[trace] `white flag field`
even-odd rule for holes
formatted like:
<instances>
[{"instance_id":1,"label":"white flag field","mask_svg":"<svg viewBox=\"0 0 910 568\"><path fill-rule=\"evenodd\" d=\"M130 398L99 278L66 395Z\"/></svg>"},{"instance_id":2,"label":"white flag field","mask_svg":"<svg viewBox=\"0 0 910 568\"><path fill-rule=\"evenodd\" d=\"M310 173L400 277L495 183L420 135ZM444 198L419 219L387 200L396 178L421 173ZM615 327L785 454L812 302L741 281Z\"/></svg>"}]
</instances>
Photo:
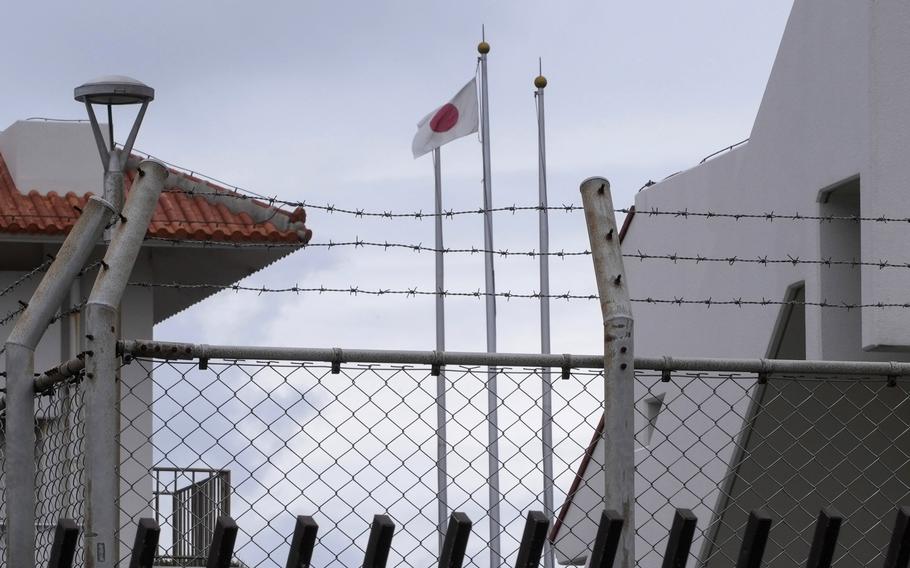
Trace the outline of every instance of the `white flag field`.
<instances>
[{"instance_id":1,"label":"white flag field","mask_svg":"<svg viewBox=\"0 0 910 568\"><path fill-rule=\"evenodd\" d=\"M477 132L479 119L476 78L470 81L447 103L439 107L428 114L418 123L418 130L413 140L412 147L414 158L419 157L455 139Z\"/></svg>"}]
</instances>

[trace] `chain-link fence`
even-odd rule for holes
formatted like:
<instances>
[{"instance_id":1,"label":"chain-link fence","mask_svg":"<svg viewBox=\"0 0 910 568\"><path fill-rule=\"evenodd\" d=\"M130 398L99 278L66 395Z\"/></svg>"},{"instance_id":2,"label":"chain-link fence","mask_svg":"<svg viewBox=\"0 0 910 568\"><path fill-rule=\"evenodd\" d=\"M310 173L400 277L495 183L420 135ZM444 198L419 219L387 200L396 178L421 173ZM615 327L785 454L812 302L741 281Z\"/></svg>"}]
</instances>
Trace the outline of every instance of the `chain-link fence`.
<instances>
[{"instance_id":1,"label":"chain-link fence","mask_svg":"<svg viewBox=\"0 0 910 568\"><path fill-rule=\"evenodd\" d=\"M544 494L551 489L557 506L550 535L557 562L582 563L590 552L603 501L601 427L604 375L597 369L552 369L552 485L544 478L544 378L541 367L497 365L499 522L490 524L488 371L486 366L398 364L390 351L373 363L242 359L180 360L137 357L121 367L120 512L121 565L126 566L138 518L155 517L162 528L157 566L204 566L215 518L230 513L241 528L234 554L236 566L265 567L284 566L296 515L312 515L321 526L312 566L340 568L361 564L373 514L386 513L397 523L390 564L433 567L438 554L439 467L445 467L446 510L465 512L474 521L465 564L490 567L491 530L498 526L502 565L513 565L527 510L544 508ZM690 508L699 519L690 565L727 566L734 564L748 513L761 506L775 519L764 561L767 566L804 565L816 516L822 507L834 507L846 516L837 551L840 565L875 565L883 559L896 505L910 503L910 406L907 380L880 376L792 375L733 372L666 372L636 371L636 553L639 567L660 566L675 508ZM38 560L45 563L56 518L69 517L84 525L83 398L79 375L36 397L38 468ZM445 463L439 453L437 369L445 385Z\"/></svg>"},{"instance_id":2,"label":"chain-link fence","mask_svg":"<svg viewBox=\"0 0 910 568\"><path fill-rule=\"evenodd\" d=\"M35 424L37 465L36 473L36 565L45 566L50 557L55 527L59 518L84 519L85 515L84 489L86 481L85 475L84 448L85 434L84 430L85 408L82 384L83 376L79 374L35 396ZM83 553L81 545L77 553L77 562L82 563Z\"/></svg>"}]
</instances>

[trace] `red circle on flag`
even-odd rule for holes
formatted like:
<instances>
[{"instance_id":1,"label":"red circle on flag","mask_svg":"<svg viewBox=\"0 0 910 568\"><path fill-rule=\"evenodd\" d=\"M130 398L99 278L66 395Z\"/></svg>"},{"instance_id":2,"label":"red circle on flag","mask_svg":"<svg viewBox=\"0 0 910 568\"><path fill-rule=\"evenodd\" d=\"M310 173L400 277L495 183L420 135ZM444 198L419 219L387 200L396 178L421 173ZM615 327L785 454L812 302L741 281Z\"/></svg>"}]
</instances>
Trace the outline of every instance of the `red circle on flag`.
<instances>
[{"instance_id":1,"label":"red circle on flag","mask_svg":"<svg viewBox=\"0 0 910 568\"><path fill-rule=\"evenodd\" d=\"M459 113L457 107L450 103L447 103L440 108L433 117L430 122L430 127L433 132L445 132L453 128L456 124L459 117Z\"/></svg>"}]
</instances>

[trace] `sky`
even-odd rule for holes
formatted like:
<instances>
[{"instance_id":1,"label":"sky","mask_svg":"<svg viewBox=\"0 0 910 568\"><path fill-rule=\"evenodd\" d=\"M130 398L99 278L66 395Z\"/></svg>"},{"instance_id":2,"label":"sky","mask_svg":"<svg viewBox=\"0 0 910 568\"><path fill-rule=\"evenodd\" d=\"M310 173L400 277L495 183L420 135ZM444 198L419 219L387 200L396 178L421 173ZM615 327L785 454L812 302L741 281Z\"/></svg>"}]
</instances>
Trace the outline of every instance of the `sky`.
<instances>
[{"instance_id":1,"label":"sky","mask_svg":"<svg viewBox=\"0 0 910 568\"><path fill-rule=\"evenodd\" d=\"M263 194L342 207L400 211L433 210L433 180L431 156L413 160L409 147L418 119L450 98L475 72L482 25L491 46L489 69L493 206L537 204L537 128L532 84L540 56L545 74L549 203L580 203L579 182L599 174L610 179L617 207L627 207L642 184L697 164L704 156L748 137L792 1L731 2L718 0L623 2L592 2L191 2L13 3L4 10L8 25L2 37L4 86L0 94L0 128L25 117L84 118L84 109L72 100L72 87L97 76L114 73L137 77L157 90L135 146L164 159ZM278 296L221 293L158 325L155 338L213 343L282 344L312 347L434 349L434 299L324 295ZM433 254L361 248L299 251L245 280L246 284L434 289ZM364 240L433 244L433 221L362 220L310 209L307 222L316 242ZM481 144L469 136L442 148L444 209L476 208L482 204ZM602 343L598 303L582 300L552 303L552 351L597 353ZM497 314L500 351L534 352L540 349L537 300L499 300ZM447 300L447 349L484 351L484 303L478 299ZM494 216L494 249L538 250L537 214L529 212ZM497 290L529 293L539 289L538 260L526 257L496 258ZM590 257L551 261L551 291L589 293L595 289ZM582 214L553 212L550 219L550 250L585 250L588 246ZM446 257L446 289L470 292L483 287L483 257L451 254ZM470 215L444 222L445 244L450 247L482 246L481 216ZM125 114L114 123L128 124Z\"/></svg>"}]
</instances>

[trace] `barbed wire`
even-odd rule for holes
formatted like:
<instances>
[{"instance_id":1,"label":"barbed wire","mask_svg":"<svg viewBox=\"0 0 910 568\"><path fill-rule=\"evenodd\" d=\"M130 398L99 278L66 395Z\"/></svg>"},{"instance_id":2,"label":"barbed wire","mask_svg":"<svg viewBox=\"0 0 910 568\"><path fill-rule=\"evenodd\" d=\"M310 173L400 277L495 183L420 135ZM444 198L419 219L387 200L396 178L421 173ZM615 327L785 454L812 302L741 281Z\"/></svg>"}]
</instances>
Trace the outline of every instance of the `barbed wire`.
<instances>
[{"instance_id":1,"label":"barbed wire","mask_svg":"<svg viewBox=\"0 0 910 568\"><path fill-rule=\"evenodd\" d=\"M549 211L570 213L584 210L582 205L566 204L556 206L520 205L503 206L486 209L482 207L458 210L450 209L440 213L419 211L397 212L391 210L377 211L344 208L329 204L318 204L301 201L282 200L275 197L261 197L225 192L202 192L168 188L164 193L179 193L198 197L213 196L260 201L269 206L281 205L319 210L352 216L356 218L414 219L419 220L440 217L449 219L469 215L483 215L488 211L492 213L507 213ZM774 211L758 212L727 212L676 210L618 208L613 211L619 214L634 214L640 216L714 220L713 219L774 221L861 222L910 224L910 217L869 216L853 215L807 215L797 212L789 214L778 213ZM247 222L199 219L169 218L159 222L181 223L191 225L218 226L252 226ZM0 213L0 217L12 219L54 219L73 220L75 216L55 214L27 213Z\"/></svg>"},{"instance_id":2,"label":"barbed wire","mask_svg":"<svg viewBox=\"0 0 910 568\"><path fill-rule=\"evenodd\" d=\"M0 297L4 296L36 275L46 270L51 265L54 260L53 255L48 255L49 258L36 267L32 269L3 289L0 293Z\"/></svg>"},{"instance_id":3,"label":"barbed wire","mask_svg":"<svg viewBox=\"0 0 910 568\"><path fill-rule=\"evenodd\" d=\"M594 293L577 294L570 292L543 295L538 292L515 292L509 291L489 293L478 290L472 291L456 291L448 290L436 291L422 290L418 288L396 289L370 289L357 286L340 287L302 287L297 285L278 288L263 286L249 286L236 284L194 283L164 283L135 281L128 284L132 286L146 288L185 289L209 289L222 291L251 292L259 294L302 293L333 293L374 296L395 295L408 297L431 296L483 298L489 296L507 299L534 299L547 298L557 300L598 300L599 296ZM683 297L663 298L631 298L634 303L675 305L733 306L799 306L844 309L848 310L863 308L895 308L910 309L910 302L903 303L893 302L878 302L854 304L845 302L814 301L754 299L734 298L718 300L711 297L702 299L692 299Z\"/></svg>"},{"instance_id":4,"label":"barbed wire","mask_svg":"<svg viewBox=\"0 0 910 568\"><path fill-rule=\"evenodd\" d=\"M55 259L51 254L48 259L21 277L1 292L0 296L6 294L16 287L22 284L28 279L39 273L46 271ZM0 327L4 326L10 323L28 307L28 302L19 300L20 307L0 318ZM87 301L83 300L82 301L67 309L60 312L51 318L49 325L69 315L80 312ZM77 277L80 276L97 267L103 265L103 260L98 260L86 265L77 273Z\"/></svg>"},{"instance_id":5,"label":"barbed wire","mask_svg":"<svg viewBox=\"0 0 910 568\"><path fill-rule=\"evenodd\" d=\"M55 256L48 254L48 259L28 272L12 283L0 292L0 298L23 284L31 278L40 273L44 273L54 261ZM89 271L102 265L103 261L99 260L88 264L79 271L76 276L81 276Z\"/></svg>"},{"instance_id":6,"label":"barbed wire","mask_svg":"<svg viewBox=\"0 0 910 568\"><path fill-rule=\"evenodd\" d=\"M259 200L270 206L281 205L289 207L321 210L331 213L343 214L361 218L370 217L393 219L399 218L428 219L437 217L452 218L458 216L508 212L513 213L527 211L537 212L544 211L564 212L570 213L584 210L583 206L578 204L565 204L552 206L532 205L515 205L495 207L488 209L481 207L461 210L449 209L440 213L419 211L399 212L391 210L373 210L339 207L333 204L322 204L309 202L302 200L287 200L266 196L227 192L199 192L172 188L165 191L196 196L215 196L233 198L241 200ZM668 216L678 218L727 219L738 220L760 220L772 222L777 220L830 222L837 221L890 223L910 223L910 217L869 216L853 215L808 215L797 212L791 213L778 213L772 210L759 212L734 212L690 211L686 209L675 209L665 210L653 208L647 210L628 208L613 209L615 213L651 216Z\"/></svg>"},{"instance_id":7,"label":"barbed wire","mask_svg":"<svg viewBox=\"0 0 910 568\"><path fill-rule=\"evenodd\" d=\"M320 248L330 249L337 248L380 248L384 250L399 249L421 252L452 254L483 254L490 252L501 257L523 257L536 258L542 256L548 256L560 258L592 255L590 250L572 251L561 250L541 253L534 250L526 251L514 251L507 249L490 250L479 247L462 248L452 247L438 248L419 244L382 241L368 241L356 238L350 241L334 241L310 243L243 243L219 241L203 241L198 244L203 248L229 247L233 248L278 249L284 248L295 249ZM717 263L730 265L743 264L754 264L766 266L777 265L810 265L888 268L910 269L910 262L893 262L886 260L873 261L845 260L831 258L819 259L804 259L787 253L786 258L774 258L767 256L746 257L742 256L726 256L684 255L676 253L654 254L645 253L640 251L622 254L624 258L641 261L652 260L663 260L672 262ZM180 239L157 237L146 237L147 241L171 243L176 246L187 242Z\"/></svg>"},{"instance_id":8,"label":"barbed wire","mask_svg":"<svg viewBox=\"0 0 910 568\"><path fill-rule=\"evenodd\" d=\"M66 309L59 312L50 319L48 325L51 325L64 318L77 313L81 312L87 302L84 300ZM0 327L7 325L28 308L28 303L20 301L20 307L17 309L0 318Z\"/></svg>"}]
</instances>

